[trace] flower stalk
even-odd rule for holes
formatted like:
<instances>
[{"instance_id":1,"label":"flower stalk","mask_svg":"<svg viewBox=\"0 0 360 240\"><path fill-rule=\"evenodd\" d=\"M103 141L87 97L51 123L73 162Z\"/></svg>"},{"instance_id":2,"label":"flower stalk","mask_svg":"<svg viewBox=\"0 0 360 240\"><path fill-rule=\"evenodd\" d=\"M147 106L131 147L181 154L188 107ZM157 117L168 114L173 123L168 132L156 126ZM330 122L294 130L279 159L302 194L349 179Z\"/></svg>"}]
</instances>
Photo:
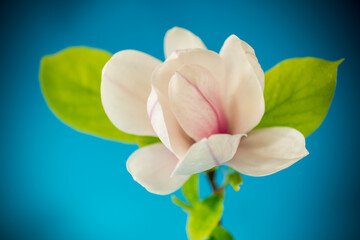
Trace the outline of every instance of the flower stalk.
<instances>
[{"instance_id":1,"label":"flower stalk","mask_svg":"<svg viewBox=\"0 0 360 240\"><path fill-rule=\"evenodd\" d=\"M224 192L224 187L223 185L219 187L217 186L215 176L216 178L216 168L214 169L212 169L206 172L206 175L208 179L213 193L211 194L223 194ZM216 225L221 226L222 219L220 217L218 224Z\"/></svg>"},{"instance_id":2,"label":"flower stalk","mask_svg":"<svg viewBox=\"0 0 360 240\"><path fill-rule=\"evenodd\" d=\"M216 177L216 169L211 169L211 170L206 172L206 175L209 181L211 188L213 192L213 194L222 193L223 193L223 191L224 187L222 186L218 187L216 184L215 175Z\"/></svg>"}]
</instances>

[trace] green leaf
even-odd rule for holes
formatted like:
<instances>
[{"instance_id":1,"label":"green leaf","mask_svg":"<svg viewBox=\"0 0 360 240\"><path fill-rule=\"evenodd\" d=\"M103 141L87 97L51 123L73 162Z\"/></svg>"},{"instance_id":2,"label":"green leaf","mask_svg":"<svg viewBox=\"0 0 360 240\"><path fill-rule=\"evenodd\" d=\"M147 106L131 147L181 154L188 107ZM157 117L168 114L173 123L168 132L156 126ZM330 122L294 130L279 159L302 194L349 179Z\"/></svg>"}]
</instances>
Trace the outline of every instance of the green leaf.
<instances>
[{"instance_id":1,"label":"green leaf","mask_svg":"<svg viewBox=\"0 0 360 240\"><path fill-rule=\"evenodd\" d=\"M209 239L207 240L234 240L234 239L228 231L221 226L217 226L212 233Z\"/></svg>"},{"instance_id":2,"label":"green leaf","mask_svg":"<svg viewBox=\"0 0 360 240\"><path fill-rule=\"evenodd\" d=\"M161 142L159 138L155 137L150 137L152 136L146 137L138 136L137 140L139 147L143 147L153 144Z\"/></svg>"},{"instance_id":3,"label":"green leaf","mask_svg":"<svg viewBox=\"0 0 360 240\"><path fill-rule=\"evenodd\" d=\"M172 196L172 199L173 203L184 209L185 211L189 211L193 208L175 196Z\"/></svg>"},{"instance_id":4,"label":"green leaf","mask_svg":"<svg viewBox=\"0 0 360 240\"><path fill-rule=\"evenodd\" d=\"M221 218L223 210L223 204L222 202L223 198L223 194L215 194L206 198L202 201L195 204L190 214L188 219L187 230L188 236L190 240L202 240L209 237L218 224Z\"/></svg>"},{"instance_id":5,"label":"green leaf","mask_svg":"<svg viewBox=\"0 0 360 240\"><path fill-rule=\"evenodd\" d=\"M239 184L240 186L243 182L241 175L241 174L233 170L233 172L231 172L228 176L228 181L232 187L233 187L235 191L239 191L240 189Z\"/></svg>"},{"instance_id":6,"label":"green leaf","mask_svg":"<svg viewBox=\"0 0 360 240\"><path fill-rule=\"evenodd\" d=\"M53 55L49 55L42 58L40 69L40 81L43 94L49 106L55 114L57 116L68 125L82 132L98 136L109 139L133 143L141 140L141 142L147 141L147 137L140 137L122 132L115 127L110 121L105 113L101 102L100 91L101 75L102 69L105 64L110 58L111 54L102 50L95 49L84 47L71 47Z\"/></svg>"},{"instance_id":7,"label":"green leaf","mask_svg":"<svg viewBox=\"0 0 360 240\"><path fill-rule=\"evenodd\" d=\"M189 178L183 186L182 189L183 194L188 201L193 205L197 203L199 200L198 184L199 174L194 174Z\"/></svg>"},{"instance_id":8,"label":"green leaf","mask_svg":"<svg viewBox=\"0 0 360 240\"><path fill-rule=\"evenodd\" d=\"M261 121L256 128L262 128L280 126L292 127L300 131L305 137L311 134L322 122L326 115L333 97L335 89L337 72L338 65L344 60L334 62L316 58L308 57L306 58L298 58L286 60L280 63L270 70L265 75L265 89L264 93L265 103L265 113Z\"/></svg>"}]
</instances>

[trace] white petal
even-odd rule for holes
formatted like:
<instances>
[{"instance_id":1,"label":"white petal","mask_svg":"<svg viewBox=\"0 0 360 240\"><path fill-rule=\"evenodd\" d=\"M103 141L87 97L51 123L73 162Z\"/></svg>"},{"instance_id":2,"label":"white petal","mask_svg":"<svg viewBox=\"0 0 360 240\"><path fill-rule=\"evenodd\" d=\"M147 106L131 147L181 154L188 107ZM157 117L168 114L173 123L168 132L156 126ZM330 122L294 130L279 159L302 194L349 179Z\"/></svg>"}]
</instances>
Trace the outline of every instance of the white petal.
<instances>
[{"instance_id":1,"label":"white petal","mask_svg":"<svg viewBox=\"0 0 360 240\"><path fill-rule=\"evenodd\" d=\"M171 177L171 174L177 164L178 160L163 144L159 143L141 148L134 152L129 158L126 163L127 169L134 179L136 181L148 190L149 192L161 195L166 195L171 193L177 190L185 183L189 176L177 176Z\"/></svg>"},{"instance_id":2,"label":"white petal","mask_svg":"<svg viewBox=\"0 0 360 240\"><path fill-rule=\"evenodd\" d=\"M126 51L121 51L112 56L112 57L103 68L101 86L101 98L104 109L111 122L119 129L125 132L138 135L155 135L149 120L146 109L148 96L149 96L151 88L151 75L154 70L161 62L158 60L144 53L132 50L124 50Z\"/></svg>"},{"instance_id":3,"label":"white petal","mask_svg":"<svg viewBox=\"0 0 360 240\"><path fill-rule=\"evenodd\" d=\"M178 158L182 158L186 153L189 148L194 142L183 130L177 121L170 107L168 93L169 81L176 71L186 64L195 64L207 69L214 78L218 81L222 81L225 74L225 66L223 61L219 55L212 51L200 49L192 49L190 50L185 50L174 52L172 57L168 59L155 70L152 76L152 83L163 112L164 121L165 121L171 146L171 148L177 156ZM219 93L223 92L220 88Z\"/></svg>"},{"instance_id":4,"label":"white petal","mask_svg":"<svg viewBox=\"0 0 360 240\"><path fill-rule=\"evenodd\" d=\"M214 134L227 133L227 122L220 97L218 92L219 88L218 83L210 73L204 68L197 65L185 65L174 74L169 83L169 97L171 109L179 123L186 133L197 142Z\"/></svg>"},{"instance_id":5,"label":"white petal","mask_svg":"<svg viewBox=\"0 0 360 240\"><path fill-rule=\"evenodd\" d=\"M153 128L156 134L160 139L163 144L170 150L172 151L167 129L164 118L162 108L158 100L157 95L154 89L153 88L148 99L147 105L148 115Z\"/></svg>"},{"instance_id":6,"label":"white petal","mask_svg":"<svg viewBox=\"0 0 360 240\"><path fill-rule=\"evenodd\" d=\"M241 142L238 150L232 160L225 164L244 174L252 176L265 176L277 172L290 166L308 154L308 152L305 147L305 138L300 132L292 128L284 127L274 127L270 128L267 128L255 130L249 133L247 138L244 138Z\"/></svg>"},{"instance_id":7,"label":"white petal","mask_svg":"<svg viewBox=\"0 0 360 240\"><path fill-rule=\"evenodd\" d=\"M240 140L245 134L232 135L224 134L218 134L214 135L207 139L206 138L194 144L189 150L183 159L179 162L174 171L172 175L189 175L205 171L214 167L222 164L232 159L238 147Z\"/></svg>"},{"instance_id":8,"label":"white petal","mask_svg":"<svg viewBox=\"0 0 360 240\"><path fill-rule=\"evenodd\" d=\"M238 38L234 35L231 35L225 42L220 52L220 56L224 59L227 69L226 94L227 98L226 103L226 112L228 116L230 128L230 133L234 134L243 133L247 133L259 123L264 113L265 107L262 87L264 75L263 71L258 63L253 50L250 46Z\"/></svg>"},{"instance_id":9,"label":"white petal","mask_svg":"<svg viewBox=\"0 0 360 240\"><path fill-rule=\"evenodd\" d=\"M173 51L177 50L193 48L199 48L206 49L206 47L200 38L195 35L191 32L183 28L175 27L169 30L168 30L166 34L165 33L164 44L164 48L165 56L166 58L170 56Z\"/></svg>"}]
</instances>

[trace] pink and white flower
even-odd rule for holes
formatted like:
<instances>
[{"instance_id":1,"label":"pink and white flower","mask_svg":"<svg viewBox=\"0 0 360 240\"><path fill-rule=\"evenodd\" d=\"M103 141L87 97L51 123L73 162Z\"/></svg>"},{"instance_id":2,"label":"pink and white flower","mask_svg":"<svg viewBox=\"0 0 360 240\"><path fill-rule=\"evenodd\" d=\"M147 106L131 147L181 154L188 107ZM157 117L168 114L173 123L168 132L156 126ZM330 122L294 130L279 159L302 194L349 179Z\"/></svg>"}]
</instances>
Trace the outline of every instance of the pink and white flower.
<instances>
[{"instance_id":1,"label":"pink and white flower","mask_svg":"<svg viewBox=\"0 0 360 240\"><path fill-rule=\"evenodd\" d=\"M207 49L200 38L187 30L175 27L166 33L164 42L166 61L162 62L144 53L133 50L121 51L112 56L103 69L101 88L101 98L106 113L114 125L122 131L138 135L159 137L162 143L158 143L141 148L134 152L127 161L127 168L135 180L152 193L161 194L169 194L179 189L192 174L199 173L220 165L227 165L244 174L252 176L262 176L271 174L288 167L307 155L304 136L297 130L287 127L275 127L253 130L264 114L265 106L263 94L264 88L264 74L252 48L233 34L226 40L219 54Z\"/></svg>"}]
</instances>

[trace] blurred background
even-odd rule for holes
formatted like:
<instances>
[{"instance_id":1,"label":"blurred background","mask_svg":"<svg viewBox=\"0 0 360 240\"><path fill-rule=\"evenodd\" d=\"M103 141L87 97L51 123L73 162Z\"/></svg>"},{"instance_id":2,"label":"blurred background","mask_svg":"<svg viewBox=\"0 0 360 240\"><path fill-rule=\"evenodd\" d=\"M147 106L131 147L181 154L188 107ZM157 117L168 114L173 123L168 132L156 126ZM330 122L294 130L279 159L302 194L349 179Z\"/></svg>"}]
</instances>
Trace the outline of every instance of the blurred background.
<instances>
[{"instance_id":1,"label":"blurred background","mask_svg":"<svg viewBox=\"0 0 360 240\"><path fill-rule=\"evenodd\" d=\"M228 0L214 1L209 0L195 1L73 1L21 2L3 2L0 6L1 99L0 178L0 239L92 240L133 239L181 240L186 238L185 228L186 214L172 203L169 196L152 195L134 181L125 166L126 158L138 147L104 140L77 132L60 122L49 110L41 94L38 77L40 58L45 55L57 52L69 46L88 46L104 49L112 53L125 49L137 49L163 60L163 36L168 29L174 26L184 27L199 35L210 50L218 51L229 34L235 34L253 46L264 71L287 58L311 56L332 60L346 59L339 67L337 88L331 108L322 126L307 139L307 145L310 155L284 171L262 178L244 177L244 184L239 192L227 189L223 225L238 239L360 239L360 216L359 99L360 81L359 76L359 3L354 1L327 1L315 0L293 1L232 1ZM207 183L202 181L202 189L208 190Z\"/></svg>"}]
</instances>

